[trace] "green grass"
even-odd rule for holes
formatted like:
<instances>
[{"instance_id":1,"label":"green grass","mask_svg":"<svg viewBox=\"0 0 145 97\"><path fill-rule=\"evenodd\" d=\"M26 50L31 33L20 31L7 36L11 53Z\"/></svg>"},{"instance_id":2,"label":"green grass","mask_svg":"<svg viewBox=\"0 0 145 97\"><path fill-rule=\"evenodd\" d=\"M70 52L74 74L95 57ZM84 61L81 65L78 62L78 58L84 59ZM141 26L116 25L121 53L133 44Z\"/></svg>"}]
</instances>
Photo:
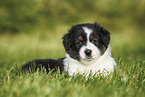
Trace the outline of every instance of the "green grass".
<instances>
[{"instance_id":1,"label":"green grass","mask_svg":"<svg viewBox=\"0 0 145 97\"><path fill-rule=\"evenodd\" d=\"M46 74L42 72L38 72L29 74L24 74L19 76L15 76L15 72L26 62L33 59L46 58L53 58L58 59L56 58L64 57L64 50L62 45L61 40L62 35L66 32L68 27L61 27L52 33L51 31L38 31L38 33L26 34L19 34L13 35L5 34L0 36L0 97L145 97L145 72L144 74L145 66L145 49L144 40L145 34L134 31L128 31L121 33L121 31L119 32L112 31L111 38L112 36L111 44L112 50L112 54L115 59L117 63L117 69L112 74L113 77L104 77L99 75L96 77L89 77L87 81L79 75L73 78L69 81L63 74L56 73L52 75L50 74Z\"/></svg>"}]
</instances>

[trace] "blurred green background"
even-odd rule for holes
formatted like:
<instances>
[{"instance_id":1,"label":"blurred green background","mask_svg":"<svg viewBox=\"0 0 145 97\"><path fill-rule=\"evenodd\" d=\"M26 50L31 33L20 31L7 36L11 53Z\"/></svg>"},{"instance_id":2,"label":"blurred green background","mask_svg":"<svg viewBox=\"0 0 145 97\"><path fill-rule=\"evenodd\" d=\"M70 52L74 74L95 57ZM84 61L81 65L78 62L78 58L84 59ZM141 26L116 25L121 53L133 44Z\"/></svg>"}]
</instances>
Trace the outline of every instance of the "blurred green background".
<instances>
[{"instance_id":1,"label":"blurred green background","mask_svg":"<svg viewBox=\"0 0 145 97\"><path fill-rule=\"evenodd\" d=\"M98 23L102 24L106 27L111 30L117 30L117 31L126 29L139 30L139 32L143 32L145 30L143 30L145 26L145 1L143 0L124 0L126 1L120 0L69 0L0 0L0 33L17 33L21 32L28 33L33 32L29 30L40 29L52 29L52 30L56 29L56 26L63 25L69 25L86 22L93 22L97 21Z\"/></svg>"},{"instance_id":2,"label":"blurred green background","mask_svg":"<svg viewBox=\"0 0 145 97\"><path fill-rule=\"evenodd\" d=\"M21 66L26 62L33 59L46 58L57 58L64 57L65 55L64 49L61 41L61 37L66 33L67 33L71 26L76 24L85 23L91 23L98 22L102 26L107 29L111 32L111 42L112 52L113 56L117 62L121 59L125 62L131 62L134 60L145 60L145 42L144 44L145 38L145 0L85 0L0 0L0 62L1 70L6 70L6 68L10 68L16 65Z\"/></svg>"}]
</instances>

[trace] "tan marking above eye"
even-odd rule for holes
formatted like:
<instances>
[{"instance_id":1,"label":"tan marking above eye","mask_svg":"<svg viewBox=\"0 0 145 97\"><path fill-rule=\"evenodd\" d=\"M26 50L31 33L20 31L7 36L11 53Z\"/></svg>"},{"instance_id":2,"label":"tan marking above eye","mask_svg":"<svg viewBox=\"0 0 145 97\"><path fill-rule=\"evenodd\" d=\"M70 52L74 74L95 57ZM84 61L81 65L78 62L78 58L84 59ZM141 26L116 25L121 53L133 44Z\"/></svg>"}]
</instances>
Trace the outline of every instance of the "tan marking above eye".
<instances>
[{"instance_id":1,"label":"tan marking above eye","mask_svg":"<svg viewBox=\"0 0 145 97\"><path fill-rule=\"evenodd\" d=\"M78 37L79 40L83 41L83 37L81 36Z\"/></svg>"},{"instance_id":2,"label":"tan marking above eye","mask_svg":"<svg viewBox=\"0 0 145 97\"><path fill-rule=\"evenodd\" d=\"M90 39L91 40L93 40L93 36L91 34Z\"/></svg>"}]
</instances>

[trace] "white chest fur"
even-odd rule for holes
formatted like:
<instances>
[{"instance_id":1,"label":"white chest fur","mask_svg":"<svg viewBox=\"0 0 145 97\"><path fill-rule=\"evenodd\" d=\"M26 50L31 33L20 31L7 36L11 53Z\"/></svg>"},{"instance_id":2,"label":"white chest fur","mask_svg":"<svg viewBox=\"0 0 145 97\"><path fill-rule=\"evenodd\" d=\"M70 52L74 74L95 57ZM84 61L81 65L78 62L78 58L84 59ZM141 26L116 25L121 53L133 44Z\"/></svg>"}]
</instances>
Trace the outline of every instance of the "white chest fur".
<instances>
[{"instance_id":1,"label":"white chest fur","mask_svg":"<svg viewBox=\"0 0 145 97\"><path fill-rule=\"evenodd\" d=\"M79 62L79 61L74 59L69 56L70 55L66 53L66 58L64 60L64 70L68 72L69 75L72 76L78 73L80 74L84 74L88 75L91 71L92 77L95 73L96 75L96 72L100 71L100 73L106 72L106 70L109 72L113 72L114 68L115 66L116 68L116 64L115 60L111 57L111 48L109 47L103 55L98 58L98 59L91 63L89 64L91 65L84 65L84 64Z\"/></svg>"}]
</instances>

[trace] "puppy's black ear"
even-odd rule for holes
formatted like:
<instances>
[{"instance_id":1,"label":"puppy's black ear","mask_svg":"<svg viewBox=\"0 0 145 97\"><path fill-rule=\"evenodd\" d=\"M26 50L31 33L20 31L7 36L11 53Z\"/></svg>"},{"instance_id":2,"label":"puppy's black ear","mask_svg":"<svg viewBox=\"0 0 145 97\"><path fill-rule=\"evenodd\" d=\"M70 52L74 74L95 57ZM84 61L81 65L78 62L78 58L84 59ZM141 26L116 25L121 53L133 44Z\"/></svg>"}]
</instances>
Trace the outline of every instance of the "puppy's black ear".
<instances>
[{"instance_id":1,"label":"puppy's black ear","mask_svg":"<svg viewBox=\"0 0 145 97\"><path fill-rule=\"evenodd\" d=\"M65 34L62 39L63 39L63 45L67 53L69 51L70 45L70 39L69 34Z\"/></svg>"},{"instance_id":2,"label":"puppy's black ear","mask_svg":"<svg viewBox=\"0 0 145 97\"><path fill-rule=\"evenodd\" d=\"M105 29L102 27L100 27L100 31L102 40L106 48L108 47L110 40L110 32Z\"/></svg>"}]
</instances>

